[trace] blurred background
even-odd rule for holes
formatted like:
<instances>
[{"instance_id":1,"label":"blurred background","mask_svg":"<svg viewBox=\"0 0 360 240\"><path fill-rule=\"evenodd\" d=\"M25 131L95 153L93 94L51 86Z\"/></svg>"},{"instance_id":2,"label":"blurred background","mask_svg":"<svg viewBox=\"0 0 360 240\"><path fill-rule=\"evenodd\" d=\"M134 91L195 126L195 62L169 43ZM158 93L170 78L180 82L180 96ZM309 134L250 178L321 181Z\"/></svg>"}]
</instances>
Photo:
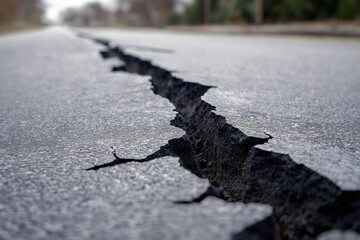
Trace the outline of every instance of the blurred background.
<instances>
[{"instance_id":1,"label":"blurred background","mask_svg":"<svg viewBox=\"0 0 360 240\"><path fill-rule=\"evenodd\" d=\"M4 30L34 27L46 24L63 24L75 26L93 26L150 27L208 25L232 25L279 24L299 22L320 22L353 23L358 25L360 21L360 0L103 0L99 1L79 0L75 1L71 0L0 0L0 29Z\"/></svg>"}]
</instances>

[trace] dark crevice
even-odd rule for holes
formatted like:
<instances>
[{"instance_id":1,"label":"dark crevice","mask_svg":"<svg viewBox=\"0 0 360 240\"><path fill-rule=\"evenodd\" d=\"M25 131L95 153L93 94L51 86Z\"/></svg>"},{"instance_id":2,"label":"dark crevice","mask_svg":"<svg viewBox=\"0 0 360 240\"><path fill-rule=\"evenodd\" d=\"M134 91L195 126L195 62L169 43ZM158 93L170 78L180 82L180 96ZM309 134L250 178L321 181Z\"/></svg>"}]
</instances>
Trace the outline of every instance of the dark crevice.
<instances>
[{"instance_id":1,"label":"dark crevice","mask_svg":"<svg viewBox=\"0 0 360 240\"><path fill-rule=\"evenodd\" d=\"M242 231L239 233L233 234L232 239L233 240L280 240L279 236L275 234L275 233L279 231L276 226L276 222L275 221L274 216L270 216L252 225L247 227Z\"/></svg>"},{"instance_id":2,"label":"dark crevice","mask_svg":"<svg viewBox=\"0 0 360 240\"><path fill-rule=\"evenodd\" d=\"M107 48L100 55L105 59L115 57L121 60L125 64L113 70L123 71L151 77L152 89L154 93L168 99L175 107L177 114L171 125L183 129L186 134L181 138L169 140L168 144L153 154L143 159L124 159L119 157L114 153L116 159L111 163L95 166L88 170L94 170L134 161L139 162L144 162L168 155L179 157L181 165L199 177L208 179L211 185L207 192L192 201L182 201L182 203L199 202L208 196L214 196L232 202L238 201L246 203L259 203L271 205L274 213L270 220L276 224L268 229L264 234L269 234L282 239L314 239L322 232L333 229L345 230L350 229L360 232L360 192L342 191L336 184L312 170L301 164L296 164L288 155L259 149L254 146L265 143L272 138L268 133L266 138L260 138L249 136L226 122L226 118L214 113L215 107L204 101L200 98L212 87L196 83L187 82L173 76L170 71L154 65L150 62L128 54L118 47L111 47L109 41L88 37ZM269 218L244 230L241 234L249 234L264 225L269 226ZM238 239L238 235L234 235L234 239Z\"/></svg>"},{"instance_id":3,"label":"dark crevice","mask_svg":"<svg viewBox=\"0 0 360 240\"><path fill-rule=\"evenodd\" d=\"M208 197L214 197L219 199L223 199L224 201L225 195L224 197L224 192L219 188L213 185L210 185L206 191L199 196L193 199L188 201L184 200L180 201L177 201L174 203L183 204L198 203L202 201Z\"/></svg>"},{"instance_id":4,"label":"dark crevice","mask_svg":"<svg viewBox=\"0 0 360 240\"><path fill-rule=\"evenodd\" d=\"M123 65L119 65L117 66L113 66L112 69L113 72L126 72L126 67Z\"/></svg>"}]
</instances>

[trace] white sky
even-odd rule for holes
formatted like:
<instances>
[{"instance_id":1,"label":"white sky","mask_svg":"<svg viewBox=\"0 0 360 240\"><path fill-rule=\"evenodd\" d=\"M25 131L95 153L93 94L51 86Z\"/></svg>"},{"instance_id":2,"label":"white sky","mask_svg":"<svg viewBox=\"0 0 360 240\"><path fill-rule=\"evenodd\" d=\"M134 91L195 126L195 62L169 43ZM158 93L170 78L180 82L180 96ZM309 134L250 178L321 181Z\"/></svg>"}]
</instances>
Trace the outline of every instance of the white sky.
<instances>
[{"instance_id":1,"label":"white sky","mask_svg":"<svg viewBox=\"0 0 360 240\"><path fill-rule=\"evenodd\" d=\"M96 1L100 2L105 6L106 6L110 8L115 7L115 1L113 0L43 0L46 6L46 11L45 18L50 21L59 22L60 18L60 15L61 11L69 7L79 7L84 5L87 3Z\"/></svg>"},{"instance_id":2,"label":"white sky","mask_svg":"<svg viewBox=\"0 0 360 240\"><path fill-rule=\"evenodd\" d=\"M110 9L115 9L116 5L116 1L114 0L43 0L44 4L45 2L46 10L45 19L54 22L59 22L60 20L60 15L61 11L69 7L79 7L83 6L87 3L97 1L97 2L101 2L104 6L109 8ZM191 0L182 0L182 2L189 2L193 0Z\"/></svg>"}]
</instances>

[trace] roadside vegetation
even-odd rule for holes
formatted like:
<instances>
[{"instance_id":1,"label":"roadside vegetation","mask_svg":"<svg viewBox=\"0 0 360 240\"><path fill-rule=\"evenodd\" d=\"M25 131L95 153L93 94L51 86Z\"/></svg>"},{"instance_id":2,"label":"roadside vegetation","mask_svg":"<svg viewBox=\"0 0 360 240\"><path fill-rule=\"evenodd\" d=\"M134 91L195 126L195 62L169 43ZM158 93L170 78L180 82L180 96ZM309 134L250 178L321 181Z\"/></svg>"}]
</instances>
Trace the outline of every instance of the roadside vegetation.
<instances>
[{"instance_id":1,"label":"roadside vegetation","mask_svg":"<svg viewBox=\"0 0 360 240\"><path fill-rule=\"evenodd\" d=\"M360 1L356 0L269 0L264 0L260 1L254 0L211 0L210 23L221 24L232 24L244 22L247 23L256 23L256 17L257 13L262 15L261 23L281 23L293 21L307 21L336 19L339 20L355 20L360 18ZM204 22L204 2L207 0L195 0L186 6L184 12L179 14L177 23L200 24Z\"/></svg>"},{"instance_id":2,"label":"roadside vegetation","mask_svg":"<svg viewBox=\"0 0 360 240\"><path fill-rule=\"evenodd\" d=\"M228 24L281 23L311 21L360 21L360 0L252 0L115 0L117 3L117 9L107 9L97 2L90 3L81 8L71 8L63 12L62 17L63 21L68 24L80 26L104 26L108 25L135 26L150 26L183 25L218 24Z\"/></svg>"},{"instance_id":3,"label":"roadside vegetation","mask_svg":"<svg viewBox=\"0 0 360 240\"><path fill-rule=\"evenodd\" d=\"M73 8L69 8L63 11L61 15L61 19L65 24L77 26L153 26L158 27L170 25L190 25L213 24L221 25L228 24L258 24L269 23L273 24L280 23L315 21L341 21L360 22L360 0L354 0L235 0L112 0L116 3L116 7L110 9L104 6L98 1L95 0L81 7ZM21 29L32 28L41 25L44 21L43 17L45 11L44 0L0 0L0 32Z\"/></svg>"},{"instance_id":4,"label":"roadside vegetation","mask_svg":"<svg viewBox=\"0 0 360 240\"><path fill-rule=\"evenodd\" d=\"M40 27L43 23L44 6L41 0L0 0L0 34L10 32L35 28Z\"/></svg>"}]
</instances>

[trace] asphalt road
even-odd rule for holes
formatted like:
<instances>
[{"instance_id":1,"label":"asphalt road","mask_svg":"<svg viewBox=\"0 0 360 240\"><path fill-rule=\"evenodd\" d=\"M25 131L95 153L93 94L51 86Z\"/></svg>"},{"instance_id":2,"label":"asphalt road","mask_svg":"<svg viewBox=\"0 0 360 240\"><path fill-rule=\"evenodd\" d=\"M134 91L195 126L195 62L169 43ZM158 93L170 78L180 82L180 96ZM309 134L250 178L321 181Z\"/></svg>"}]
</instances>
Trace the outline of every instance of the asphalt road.
<instances>
[{"instance_id":1,"label":"asphalt road","mask_svg":"<svg viewBox=\"0 0 360 240\"><path fill-rule=\"evenodd\" d=\"M79 37L71 30L64 28L51 28L38 31L0 37L0 117L0 239L228 239L235 233L271 214L270 206L257 204L227 203L219 199L209 198L198 204L180 205L173 201L195 198L208 187L208 183L180 167L177 158L166 157L146 163L132 163L94 171L84 171L89 167L114 160L109 147L115 147L119 155L131 158L142 158L152 153L172 139L183 135L183 131L168 125L175 115L174 108L167 100L153 94L148 77L125 73L111 73L111 66L119 64L117 60L103 61L99 55L100 45ZM215 86L202 98L216 107L216 113L226 117L229 123L250 135L261 136L264 131L275 137L259 148L290 154L295 162L302 163L327 177L346 190L359 190L360 182L360 42L352 40L258 36L225 36L142 30L132 31L78 29L94 36L106 38L123 46L126 51L167 69L186 81ZM346 233L347 239L356 239L356 234Z\"/></svg>"}]
</instances>

